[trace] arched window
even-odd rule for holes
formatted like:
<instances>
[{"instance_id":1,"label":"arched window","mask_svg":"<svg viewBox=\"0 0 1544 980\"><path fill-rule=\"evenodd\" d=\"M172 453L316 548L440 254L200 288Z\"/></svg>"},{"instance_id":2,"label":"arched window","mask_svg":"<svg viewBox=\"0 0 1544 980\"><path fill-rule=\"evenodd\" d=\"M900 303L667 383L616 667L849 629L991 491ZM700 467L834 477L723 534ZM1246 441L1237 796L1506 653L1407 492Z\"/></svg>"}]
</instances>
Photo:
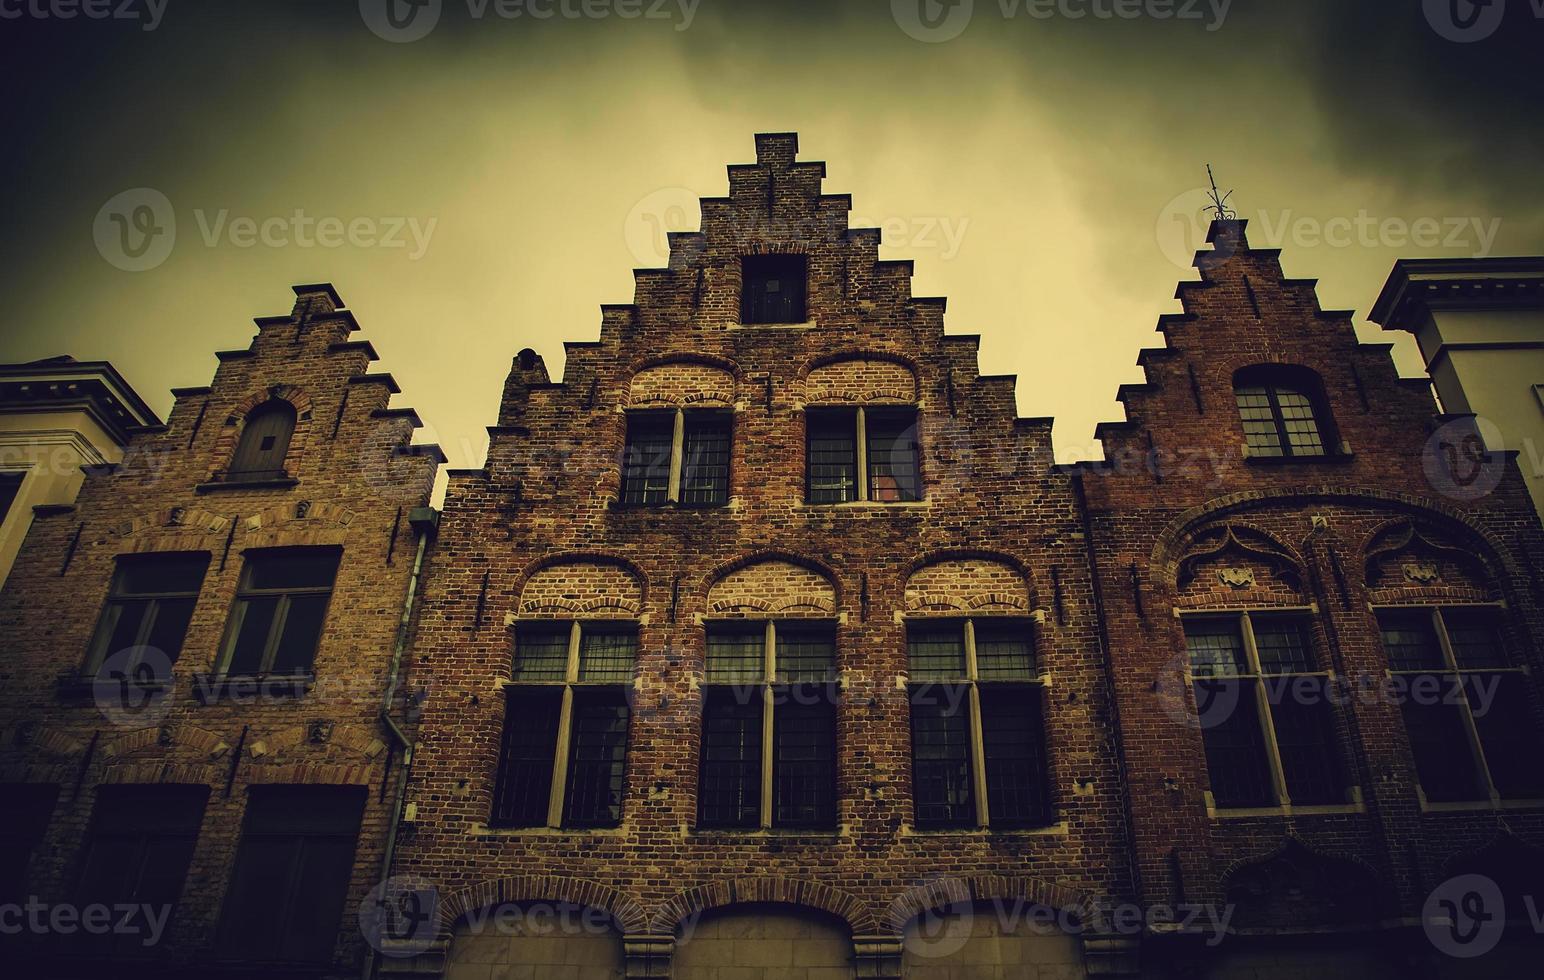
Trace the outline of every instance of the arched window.
<instances>
[{"instance_id":1,"label":"arched window","mask_svg":"<svg viewBox=\"0 0 1544 980\"><path fill-rule=\"evenodd\" d=\"M1248 455L1253 458L1326 457L1338 453L1332 438L1332 425L1319 376L1306 368L1264 365L1240 370L1234 380L1236 398L1245 433Z\"/></svg>"},{"instance_id":2,"label":"arched window","mask_svg":"<svg viewBox=\"0 0 1544 980\"><path fill-rule=\"evenodd\" d=\"M248 416L228 476L245 480L277 479L285 477L284 463L296 422L296 410L289 402L274 398L253 410Z\"/></svg>"}]
</instances>

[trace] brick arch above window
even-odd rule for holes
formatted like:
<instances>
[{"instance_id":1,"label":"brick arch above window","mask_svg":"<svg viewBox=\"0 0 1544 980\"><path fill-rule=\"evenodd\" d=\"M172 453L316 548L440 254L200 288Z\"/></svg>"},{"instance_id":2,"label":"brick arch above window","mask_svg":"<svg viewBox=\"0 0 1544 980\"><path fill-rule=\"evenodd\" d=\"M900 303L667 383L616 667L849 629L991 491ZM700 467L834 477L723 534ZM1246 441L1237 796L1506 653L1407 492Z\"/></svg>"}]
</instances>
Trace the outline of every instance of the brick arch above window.
<instances>
[{"instance_id":1,"label":"brick arch above window","mask_svg":"<svg viewBox=\"0 0 1544 980\"><path fill-rule=\"evenodd\" d=\"M528 618L553 618L628 619L638 617L643 606L644 590L641 577L634 569L614 559L576 557L544 560L523 582L516 606L517 615Z\"/></svg>"},{"instance_id":2,"label":"brick arch above window","mask_svg":"<svg viewBox=\"0 0 1544 980\"><path fill-rule=\"evenodd\" d=\"M805 404L915 404L918 400L918 383L915 369L910 363L892 355L864 352L823 358L807 366L802 373Z\"/></svg>"},{"instance_id":3,"label":"brick arch above window","mask_svg":"<svg viewBox=\"0 0 1544 980\"><path fill-rule=\"evenodd\" d=\"M564 875L518 875L483 881L450 893L439 903L439 920L442 931L449 933L461 919L478 910L506 904L536 901L573 904L598 909L610 915L624 933L643 932L648 920L647 914L635 899L619 890L595 881Z\"/></svg>"},{"instance_id":4,"label":"brick arch above window","mask_svg":"<svg viewBox=\"0 0 1544 980\"><path fill-rule=\"evenodd\" d=\"M865 903L855 895L823 883L800 876L766 876L719 880L687 889L665 902L651 917L650 931L660 935L672 934L679 925L702 913L738 905L782 904L801 907L832 915L842 920L855 936L875 935L878 931L878 921Z\"/></svg>"},{"instance_id":5,"label":"brick arch above window","mask_svg":"<svg viewBox=\"0 0 1544 980\"><path fill-rule=\"evenodd\" d=\"M693 360L681 360L642 368L632 378L629 386L627 406L634 409L659 408L726 407L734 405L736 393L736 375L725 366Z\"/></svg>"},{"instance_id":6,"label":"brick arch above window","mask_svg":"<svg viewBox=\"0 0 1544 980\"><path fill-rule=\"evenodd\" d=\"M1484 601L1500 597L1492 561L1484 542L1476 540L1462 528L1441 527L1431 521L1402 517L1384 522L1367 537L1361 549L1365 580L1373 601L1391 603Z\"/></svg>"},{"instance_id":7,"label":"brick arch above window","mask_svg":"<svg viewBox=\"0 0 1544 980\"><path fill-rule=\"evenodd\" d=\"M1305 602L1306 575L1304 562L1297 550L1264 529L1240 520L1214 522L1194 529L1179 542L1180 552L1168 566L1173 576L1162 581L1174 589L1177 604L1192 607Z\"/></svg>"},{"instance_id":8,"label":"brick arch above window","mask_svg":"<svg viewBox=\"0 0 1544 980\"><path fill-rule=\"evenodd\" d=\"M829 573L803 561L769 557L732 566L713 581L707 592L707 606L709 615L829 617L836 612L838 605L837 589Z\"/></svg>"},{"instance_id":9,"label":"brick arch above window","mask_svg":"<svg viewBox=\"0 0 1544 980\"><path fill-rule=\"evenodd\" d=\"M1023 571L1004 560L983 556L941 558L914 570L908 577L904 591L903 608L908 615L1024 615L1032 609L1032 593L1029 582Z\"/></svg>"}]
</instances>

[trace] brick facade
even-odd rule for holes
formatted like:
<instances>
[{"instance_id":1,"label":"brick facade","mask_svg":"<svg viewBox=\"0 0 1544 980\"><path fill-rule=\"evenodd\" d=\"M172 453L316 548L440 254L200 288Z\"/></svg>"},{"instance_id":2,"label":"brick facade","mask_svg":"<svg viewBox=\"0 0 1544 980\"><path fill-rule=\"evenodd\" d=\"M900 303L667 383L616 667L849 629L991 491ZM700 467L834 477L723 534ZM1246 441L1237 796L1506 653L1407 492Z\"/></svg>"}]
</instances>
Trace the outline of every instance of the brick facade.
<instances>
[{"instance_id":1,"label":"brick facade","mask_svg":"<svg viewBox=\"0 0 1544 980\"><path fill-rule=\"evenodd\" d=\"M0 626L8 639L0 704L0 782L58 787L48 831L31 856L30 893L49 903L74 902L94 806L104 785L206 787L208 796L180 902L154 973L185 964L192 975L209 976L220 954L214 940L239 841L249 788L256 785L359 786L368 793L338 941L331 958L343 975L356 975L362 946L354 910L378 879L401 749L380 719L395 643L418 551L414 508L426 508L440 456L436 446L408 446L418 418L387 403L398 388L390 376L367 373L375 355L330 286L297 287L293 314L258 319L259 332L249 349L219 352L220 366L210 387L180 389L166 426L135 433L122 464L91 472L74 506L39 512L0 603ZM213 677L246 555L255 549L334 546L343 553L311 677L302 691L289 682L221 688ZM197 552L209 559L168 695L156 696L78 680L120 556ZM287 478L249 485L225 476L249 412L274 398L294 407L297 424L283 465ZM56 947L41 941L11 954L51 956ZM47 975L58 966L40 962L27 975Z\"/></svg>"}]
</instances>

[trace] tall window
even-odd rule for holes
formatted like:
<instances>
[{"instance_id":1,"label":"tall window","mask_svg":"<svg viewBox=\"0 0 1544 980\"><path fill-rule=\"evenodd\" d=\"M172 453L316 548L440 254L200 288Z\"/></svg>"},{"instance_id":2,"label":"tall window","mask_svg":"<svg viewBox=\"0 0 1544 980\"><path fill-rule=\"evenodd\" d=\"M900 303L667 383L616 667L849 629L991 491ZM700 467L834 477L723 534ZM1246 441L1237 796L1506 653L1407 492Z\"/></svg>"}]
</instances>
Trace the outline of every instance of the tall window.
<instances>
[{"instance_id":1,"label":"tall window","mask_svg":"<svg viewBox=\"0 0 1544 980\"><path fill-rule=\"evenodd\" d=\"M0 524L2 524L8 516L25 477L25 473L0 473Z\"/></svg>"},{"instance_id":2,"label":"tall window","mask_svg":"<svg viewBox=\"0 0 1544 980\"><path fill-rule=\"evenodd\" d=\"M367 793L364 786L303 786L275 785L251 787L231 881L223 906L216 946L221 956L242 961L323 963L330 962L341 924Z\"/></svg>"},{"instance_id":3,"label":"tall window","mask_svg":"<svg viewBox=\"0 0 1544 980\"><path fill-rule=\"evenodd\" d=\"M154 955L158 949L144 945L151 935L159 934L164 943L181 894L206 807L209 787L188 785L107 785L98 787L77 888L79 907L99 904L112 908L133 907L127 929L115 928L103 934L77 933L76 940L81 948L113 958Z\"/></svg>"},{"instance_id":4,"label":"tall window","mask_svg":"<svg viewBox=\"0 0 1544 980\"><path fill-rule=\"evenodd\" d=\"M801 323L806 321L807 257L800 255L761 255L743 257L742 262L741 324Z\"/></svg>"},{"instance_id":5,"label":"tall window","mask_svg":"<svg viewBox=\"0 0 1544 980\"><path fill-rule=\"evenodd\" d=\"M1052 821L1042 712L1043 690L1035 666L1030 626L1023 621L974 620L913 623L908 630L908 642L915 819L918 828L1019 828L1043 825Z\"/></svg>"},{"instance_id":6,"label":"tall window","mask_svg":"<svg viewBox=\"0 0 1544 980\"><path fill-rule=\"evenodd\" d=\"M228 475L231 479L250 480L279 479L287 475L283 466L296 423L296 410L290 403L281 399L272 399L252 411L247 417Z\"/></svg>"},{"instance_id":7,"label":"tall window","mask_svg":"<svg viewBox=\"0 0 1544 980\"><path fill-rule=\"evenodd\" d=\"M1335 450L1330 444L1331 427L1321 381L1308 369L1268 366L1241 370L1235 377L1235 393L1250 457L1322 457L1334 454Z\"/></svg>"},{"instance_id":8,"label":"tall window","mask_svg":"<svg viewBox=\"0 0 1544 980\"><path fill-rule=\"evenodd\" d=\"M769 621L710 625L708 629L699 787L699 824L705 827L830 829L836 825L835 729L837 692L834 625L820 622Z\"/></svg>"},{"instance_id":9,"label":"tall window","mask_svg":"<svg viewBox=\"0 0 1544 980\"><path fill-rule=\"evenodd\" d=\"M290 548L248 553L242 573L236 603L227 628L222 672L228 676L305 675L311 672L342 552L334 548Z\"/></svg>"},{"instance_id":10,"label":"tall window","mask_svg":"<svg viewBox=\"0 0 1544 980\"><path fill-rule=\"evenodd\" d=\"M613 827L621 823L630 710L628 698L636 658L637 632L633 624L595 622L521 623L517 628L512 680L506 691L506 712L490 825L508 827Z\"/></svg>"},{"instance_id":11,"label":"tall window","mask_svg":"<svg viewBox=\"0 0 1544 980\"><path fill-rule=\"evenodd\" d=\"M912 408L861 408L853 409L811 409L807 411L807 500L813 504L833 504L863 501L886 503L921 500L917 411Z\"/></svg>"},{"instance_id":12,"label":"tall window","mask_svg":"<svg viewBox=\"0 0 1544 980\"><path fill-rule=\"evenodd\" d=\"M732 412L715 410L631 411L627 418L627 438L623 469L621 501L625 504L649 506L676 503L691 506L721 506L728 502Z\"/></svg>"},{"instance_id":13,"label":"tall window","mask_svg":"<svg viewBox=\"0 0 1544 980\"><path fill-rule=\"evenodd\" d=\"M1544 797L1544 772L1537 761L1541 745L1530 707L1527 672L1513 665L1500 639L1497 609L1487 607L1439 607L1379 609L1378 619L1391 674L1397 679L1403 717L1414 755L1423 795L1432 803Z\"/></svg>"},{"instance_id":14,"label":"tall window","mask_svg":"<svg viewBox=\"0 0 1544 980\"><path fill-rule=\"evenodd\" d=\"M1336 744L1329 674L1316 661L1309 618L1290 612L1255 613L1188 615L1185 620L1190 676L1201 726L1214 803L1221 808L1237 808L1339 804L1347 802L1346 786Z\"/></svg>"},{"instance_id":15,"label":"tall window","mask_svg":"<svg viewBox=\"0 0 1544 980\"><path fill-rule=\"evenodd\" d=\"M167 681L170 666L179 657L210 557L207 553L179 553L175 554L123 556L118 559L110 591L88 653L83 674L94 677L104 663L110 660L124 678L136 681Z\"/></svg>"}]
</instances>

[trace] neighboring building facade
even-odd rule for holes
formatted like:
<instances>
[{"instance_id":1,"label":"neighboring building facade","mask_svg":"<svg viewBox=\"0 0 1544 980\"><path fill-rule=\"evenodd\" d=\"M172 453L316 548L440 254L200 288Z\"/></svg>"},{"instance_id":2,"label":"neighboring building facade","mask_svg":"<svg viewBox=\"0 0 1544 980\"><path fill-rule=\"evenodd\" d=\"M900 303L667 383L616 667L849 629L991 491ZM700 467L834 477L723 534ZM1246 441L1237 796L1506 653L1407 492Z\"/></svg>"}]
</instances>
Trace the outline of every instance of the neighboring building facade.
<instances>
[{"instance_id":1,"label":"neighboring building facade","mask_svg":"<svg viewBox=\"0 0 1544 980\"><path fill-rule=\"evenodd\" d=\"M1472 428L1469 418L1436 418L1427 381L1398 377L1386 345L1358 344L1350 312L1320 310L1312 281L1285 279L1276 249L1250 249L1241 220L1213 224L1213 249L1196 256L1202 280L1179 285L1184 312L1159 319L1166 346L1141 353L1148 382L1120 390L1128 420L1100 426L1105 462L1077 466L1093 516L1093 547L1126 754L1140 891L1146 902L1226 903L1234 907L1233 936L1215 950L1181 934L1147 943L1147 967L1206 977L1517 977L1536 974L1544 949L1527 922L1527 897L1544 895L1544 767L1540 767L1544 538L1513 458L1483 458L1485 494L1450 470L1441 443ZM1467 961L1448 957L1485 950L1448 937L1426 916L1452 915L1470 940L1488 942L1502 907L1488 890L1474 907L1464 874L1484 875L1506 899L1512 934L1488 955Z\"/></svg>"},{"instance_id":2,"label":"neighboring building facade","mask_svg":"<svg viewBox=\"0 0 1544 980\"><path fill-rule=\"evenodd\" d=\"M0 937L11 976L146 975L357 976L364 944L352 913L380 876L405 737L398 683L403 617L433 514L426 508L440 457L436 446L408 446L418 420L412 410L387 407L396 386L390 376L366 373L375 355L330 285L299 287L292 315L258 319L259 332L249 349L223 352L211 387L179 389L168 423L131 433L122 463L92 471L73 506L41 507L0 600L0 627L7 639L0 710L0 785L4 901L81 909L134 907L105 931L65 921Z\"/></svg>"},{"instance_id":3,"label":"neighboring building facade","mask_svg":"<svg viewBox=\"0 0 1544 980\"><path fill-rule=\"evenodd\" d=\"M33 507L69 505L73 502L85 477L83 468L121 462L125 448L133 434L161 425L157 416L108 362L81 363L64 356L22 364L0 365L0 587L4 582L32 523Z\"/></svg>"},{"instance_id":4,"label":"neighboring building facade","mask_svg":"<svg viewBox=\"0 0 1544 980\"><path fill-rule=\"evenodd\" d=\"M1371 319L1388 329L1408 330L1415 336L1446 412L1477 415L1490 450L1515 452L1538 513L1544 518L1544 257L1521 258L1403 260L1398 262L1371 313ZM1447 449L1463 460L1464 469L1477 474L1478 446L1468 449L1460 444Z\"/></svg>"}]
</instances>

